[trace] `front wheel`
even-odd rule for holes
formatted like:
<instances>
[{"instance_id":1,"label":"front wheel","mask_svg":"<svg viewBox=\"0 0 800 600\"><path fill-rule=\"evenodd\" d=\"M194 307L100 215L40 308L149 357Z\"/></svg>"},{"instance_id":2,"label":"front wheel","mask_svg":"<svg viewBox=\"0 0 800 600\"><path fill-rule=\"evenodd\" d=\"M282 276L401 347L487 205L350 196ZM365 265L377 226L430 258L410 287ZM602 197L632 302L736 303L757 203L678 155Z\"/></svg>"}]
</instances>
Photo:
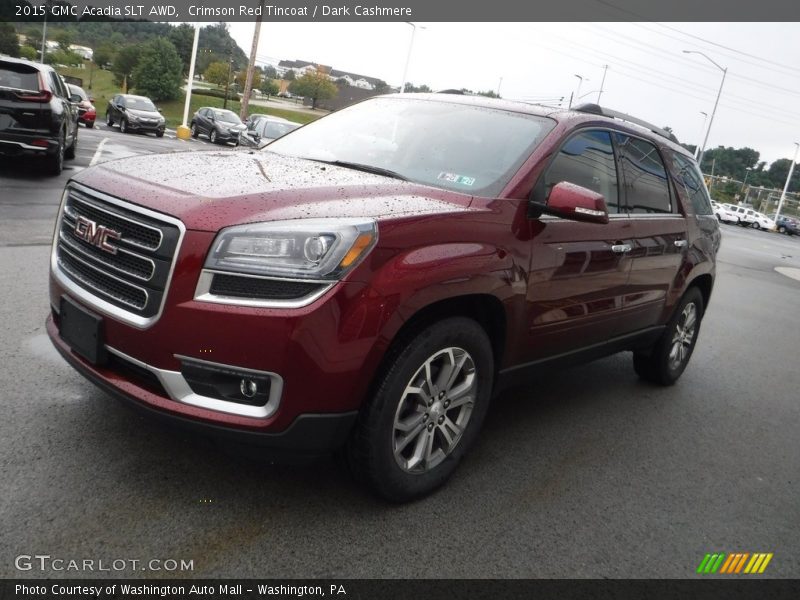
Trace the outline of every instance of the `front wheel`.
<instances>
[{"instance_id":1,"label":"front wheel","mask_svg":"<svg viewBox=\"0 0 800 600\"><path fill-rule=\"evenodd\" d=\"M112 127L114 124L114 122L110 112L107 112L106 115L106 123L108 127Z\"/></svg>"},{"instance_id":2,"label":"front wheel","mask_svg":"<svg viewBox=\"0 0 800 600\"><path fill-rule=\"evenodd\" d=\"M683 373L692 355L697 339L704 310L703 296L697 287L692 287L686 292L658 341L649 349L634 352L634 368L638 376L650 382L665 386L673 385Z\"/></svg>"},{"instance_id":3,"label":"front wheel","mask_svg":"<svg viewBox=\"0 0 800 600\"><path fill-rule=\"evenodd\" d=\"M127 133L128 129L127 121L124 119L122 119L119 126L120 132L124 134Z\"/></svg>"},{"instance_id":4,"label":"front wheel","mask_svg":"<svg viewBox=\"0 0 800 600\"><path fill-rule=\"evenodd\" d=\"M209 138L211 143L216 144L217 142L217 133L215 129L212 129Z\"/></svg>"},{"instance_id":5,"label":"front wheel","mask_svg":"<svg viewBox=\"0 0 800 600\"><path fill-rule=\"evenodd\" d=\"M759 228L760 230L760 224L758 222L754 222L752 225L753 228L758 230Z\"/></svg>"},{"instance_id":6,"label":"front wheel","mask_svg":"<svg viewBox=\"0 0 800 600\"><path fill-rule=\"evenodd\" d=\"M389 501L402 502L423 496L438 488L449 478L477 436L488 407L493 382L494 362L490 342L484 329L474 321L463 317L454 317L439 322L402 341L392 350L371 400L362 410L346 450L348 462L355 476Z\"/></svg>"}]
</instances>

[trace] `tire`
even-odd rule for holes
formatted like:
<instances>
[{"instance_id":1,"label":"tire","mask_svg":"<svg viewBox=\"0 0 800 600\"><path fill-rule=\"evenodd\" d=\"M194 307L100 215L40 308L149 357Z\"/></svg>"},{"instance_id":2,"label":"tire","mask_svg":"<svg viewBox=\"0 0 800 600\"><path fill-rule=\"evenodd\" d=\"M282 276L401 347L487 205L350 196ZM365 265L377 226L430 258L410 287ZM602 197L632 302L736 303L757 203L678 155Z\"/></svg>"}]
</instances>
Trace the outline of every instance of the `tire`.
<instances>
[{"instance_id":1,"label":"tire","mask_svg":"<svg viewBox=\"0 0 800 600\"><path fill-rule=\"evenodd\" d=\"M92 122L87 122L85 123L85 127L88 129L93 129L95 124L95 121L90 121Z\"/></svg>"},{"instance_id":2,"label":"tire","mask_svg":"<svg viewBox=\"0 0 800 600\"><path fill-rule=\"evenodd\" d=\"M108 127L112 127L114 124L114 122L110 112L107 112L106 115L106 124Z\"/></svg>"},{"instance_id":3,"label":"tire","mask_svg":"<svg viewBox=\"0 0 800 600\"><path fill-rule=\"evenodd\" d=\"M65 149L65 159L75 159L78 143L78 128L76 125L75 131L73 135L73 139L72 143L69 148Z\"/></svg>"},{"instance_id":4,"label":"tire","mask_svg":"<svg viewBox=\"0 0 800 600\"><path fill-rule=\"evenodd\" d=\"M120 121L119 128L120 128L120 132L124 134L128 132L128 129L127 122L124 118Z\"/></svg>"},{"instance_id":5,"label":"tire","mask_svg":"<svg viewBox=\"0 0 800 600\"><path fill-rule=\"evenodd\" d=\"M403 502L424 496L441 486L451 475L477 436L488 408L493 381L494 361L489 339L485 331L473 320L461 316L440 321L397 342L387 357L385 366L376 380L372 397L362 409L345 450L346 461L355 477L385 499L395 502ZM440 378L455 366L455 379L444 383Z\"/></svg>"},{"instance_id":6,"label":"tire","mask_svg":"<svg viewBox=\"0 0 800 600\"><path fill-rule=\"evenodd\" d=\"M757 230L761 228L759 223L758 222L754 222L752 225L753 228Z\"/></svg>"},{"instance_id":7,"label":"tire","mask_svg":"<svg viewBox=\"0 0 800 600\"><path fill-rule=\"evenodd\" d=\"M786 226L779 226L778 228L778 232L782 234L785 234L787 231L785 227Z\"/></svg>"},{"instance_id":8,"label":"tire","mask_svg":"<svg viewBox=\"0 0 800 600\"><path fill-rule=\"evenodd\" d=\"M54 176L60 175L63 170L63 166L65 154L65 136L63 132L60 135L59 143L55 154L46 157L48 173Z\"/></svg>"},{"instance_id":9,"label":"tire","mask_svg":"<svg viewBox=\"0 0 800 600\"><path fill-rule=\"evenodd\" d=\"M163 130L160 130L156 131L156 137L159 138L163 138L164 134L164 132Z\"/></svg>"},{"instance_id":10,"label":"tire","mask_svg":"<svg viewBox=\"0 0 800 600\"><path fill-rule=\"evenodd\" d=\"M191 128L190 126L191 133L191 137L193 138L197 138L198 136L198 131L196 123L191 123Z\"/></svg>"},{"instance_id":11,"label":"tire","mask_svg":"<svg viewBox=\"0 0 800 600\"><path fill-rule=\"evenodd\" d=\"M683 373L692 355L698 336L704 310L702 294L697 287L691 286L681 300L658 341L650 349L634 352L633 362L635 371L641 379L663 386L673 385ZM691 337L687 334L691 327Z\"/></svg>"},{"instance_id":12,"label":"tire","mask_svg":"<svg viewBox=\"0 0 800 600\"><path fill-rule=\"evenodd\" d=\"M209 135L209 139L211 143L216 144L217 142L217 133L215 129L212 129Z\"/></svg>"}]
</instances>

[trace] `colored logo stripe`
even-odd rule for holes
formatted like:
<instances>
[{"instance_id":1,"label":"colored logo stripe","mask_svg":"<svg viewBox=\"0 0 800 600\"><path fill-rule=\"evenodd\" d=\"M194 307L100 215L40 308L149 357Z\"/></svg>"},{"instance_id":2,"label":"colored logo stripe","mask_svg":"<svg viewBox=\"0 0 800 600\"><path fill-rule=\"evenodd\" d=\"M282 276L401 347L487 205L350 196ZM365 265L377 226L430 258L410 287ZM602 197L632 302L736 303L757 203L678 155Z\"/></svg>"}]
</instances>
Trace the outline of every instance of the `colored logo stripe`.
<instances>
[{"instance_id":1,"label":"colored logo stripe","mask_svg":"<svg viewBox=\"0 0 800 600\"><path fill-rule=\"evenodd\" d=\"M697 569L697 574L714 574L718 572L721 574L759 574L764 573L767 566L773 557L773 553L733 553L728 554L724 553L707 553L704 557Z\"/></svg>"}]
</instances>

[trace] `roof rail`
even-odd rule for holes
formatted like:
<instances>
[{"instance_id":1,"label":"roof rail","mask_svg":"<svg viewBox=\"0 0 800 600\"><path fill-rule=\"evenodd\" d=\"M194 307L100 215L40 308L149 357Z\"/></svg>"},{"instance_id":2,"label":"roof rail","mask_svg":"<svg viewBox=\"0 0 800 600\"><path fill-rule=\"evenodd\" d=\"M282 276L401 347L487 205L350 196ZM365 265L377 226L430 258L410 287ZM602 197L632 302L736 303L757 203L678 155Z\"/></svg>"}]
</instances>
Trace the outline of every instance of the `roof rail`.
<instances>
[{"instance_id":1,"label":"roof rail","mask_svg":"<svg viewBox=\"0 0 800 600\"><path fill-rule=\"evenodd\" d=\"M674 134L662 128L640 119L624 113L605 108L593 103L585 103L572 108L578 112L600 115L625 121L641 126L677 144L679 142Z\"/></svg>"}]
</instances>

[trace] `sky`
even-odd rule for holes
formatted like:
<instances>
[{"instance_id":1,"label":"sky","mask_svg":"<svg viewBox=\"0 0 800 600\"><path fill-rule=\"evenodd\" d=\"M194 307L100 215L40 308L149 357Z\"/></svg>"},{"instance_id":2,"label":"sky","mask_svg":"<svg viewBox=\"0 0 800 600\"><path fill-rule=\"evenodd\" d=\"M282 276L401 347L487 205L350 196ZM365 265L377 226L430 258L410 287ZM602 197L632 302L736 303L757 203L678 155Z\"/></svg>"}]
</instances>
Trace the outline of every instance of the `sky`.
<instances>
[{"instance_id":1,"label":"sky","mask_svg":"<svg viewBox=\"0 0 800 600\"><path fill-rule=\"evenodd\" d=\"M570 94L583 96L578 102L596 102L605 70L601 104L661 126L670 126L682 143L700 144L711 114L724 72L700 54L684 54L683 50L700 51L728 70L706 147L727 146L750 147L760 152L762 161L770 163L779 158L792 158L796 142L800 142L800 23L417 23L406 80L435 89L462 88L499 91L505 99L569 103ZM257 64L276 63L282 59L306 60L381 79L394 86L400 86L411 42L412 26L405 23L285 23L262 22ZM230 33L249 56L255 23L230 23Z\"/></svg>"}]
</instances>

